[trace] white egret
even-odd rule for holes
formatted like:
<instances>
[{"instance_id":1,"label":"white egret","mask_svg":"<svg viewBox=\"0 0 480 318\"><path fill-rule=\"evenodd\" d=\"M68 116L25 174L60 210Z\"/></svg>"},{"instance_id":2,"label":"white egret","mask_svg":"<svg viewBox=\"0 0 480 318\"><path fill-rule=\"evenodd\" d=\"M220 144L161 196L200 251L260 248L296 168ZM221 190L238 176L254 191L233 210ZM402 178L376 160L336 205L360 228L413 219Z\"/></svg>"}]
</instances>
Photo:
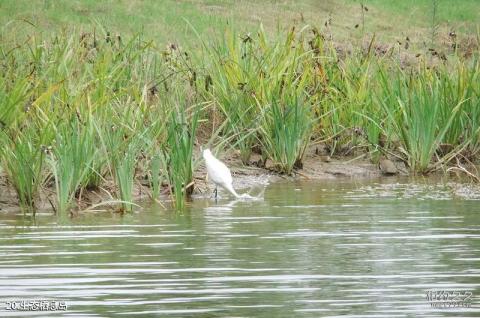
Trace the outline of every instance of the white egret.
<instances>
[{"instance_id":1,"label":"white egret","mask_svg":"<svg viewBox=\"0 0 480 318\"><path fill-rule=\"evenodd\" d=\"M233 187L233 181L231 173L228 167L222 162L213 156L209 149L205 149L203 152L203 157L205 161L209 178L215 183L215 198L217 198L217 187L220 186L228 191L237 198L242 198L236 192Z\"/></svg>"}]
</instances>

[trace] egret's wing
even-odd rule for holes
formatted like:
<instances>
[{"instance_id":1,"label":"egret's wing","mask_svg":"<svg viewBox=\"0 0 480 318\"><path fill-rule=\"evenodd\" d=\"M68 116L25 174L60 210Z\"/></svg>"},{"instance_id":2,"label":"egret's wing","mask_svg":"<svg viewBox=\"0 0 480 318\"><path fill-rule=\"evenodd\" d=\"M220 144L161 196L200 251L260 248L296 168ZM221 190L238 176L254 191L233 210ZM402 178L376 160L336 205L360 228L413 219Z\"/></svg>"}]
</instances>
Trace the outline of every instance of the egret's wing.
<instances>
[{"instance_id":1,"label":"egret's wing","mask_svg":"<svg viewBox=\"0 0 480 318\"><path fill-rule=\"evenodd\" d=\"M232 177L230 171L226 165L220 161L215 158L210 158L210 159L207 163L207 169L209 176L213 182L217 183L218 184L231 184L232 182Z\"/></svg>"}]
</instances>

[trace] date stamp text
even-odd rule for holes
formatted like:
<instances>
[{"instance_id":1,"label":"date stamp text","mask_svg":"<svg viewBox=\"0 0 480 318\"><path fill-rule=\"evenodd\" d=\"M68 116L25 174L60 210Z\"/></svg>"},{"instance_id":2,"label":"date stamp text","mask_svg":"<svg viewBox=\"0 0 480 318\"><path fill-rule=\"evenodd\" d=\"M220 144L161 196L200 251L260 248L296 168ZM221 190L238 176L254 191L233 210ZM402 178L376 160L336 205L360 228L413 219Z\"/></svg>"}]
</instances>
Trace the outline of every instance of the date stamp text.
<instances>
[{"instance_id":1,"label":"date stamp text","mask_svg":"<svg viewBox=\"0 0 480 318\"><path fill-rule=\"evenodd\" d=\"M6 301L3 309L6 311L67 311L67 305L65 301L45 300L12 300L10 301Z\"/></svg>"}]
</instances>

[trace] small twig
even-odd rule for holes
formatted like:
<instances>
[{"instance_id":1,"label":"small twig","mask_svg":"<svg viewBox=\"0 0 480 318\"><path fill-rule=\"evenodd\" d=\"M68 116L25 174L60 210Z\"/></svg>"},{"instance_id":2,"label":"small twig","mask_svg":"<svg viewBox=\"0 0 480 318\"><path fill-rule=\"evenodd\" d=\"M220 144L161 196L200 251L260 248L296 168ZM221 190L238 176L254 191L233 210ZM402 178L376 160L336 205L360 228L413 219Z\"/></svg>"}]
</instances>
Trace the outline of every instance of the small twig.
<instances>
[{"instance_id":1,"label":"small twig","mask_svg":"<svg viewBox=\"0 0 480 318\"><path fill-rule=\"evenodd\" d=\"M108 196L113 200L114 200L114 198L109 191L102 187L99 187L99 189L107 193Z\"/></svg>"},{"instance_id":2,"label":"small twig","mask_svg":"<svg viewBox=\"0 0 480 318\"><path fill-rule=\"evenodd\" d=\"M480 177L474 174L469 171L464 167L459 164L458 166L448 168L447 171L448 172L455 170L458 170L466 174L472 178L477 182L480 183Z\"/></svg>"},{"instance_id":3,"label":"small twig","mask_svg":"<svg viewBox=\"0 0 480 318\"><path fill-rule=\"evenodd\" d=\"M47 195L47 199L52 207L52 208L54 212L54 214L57 214L57 211L53 203L49 197Z\"/></svg>"},{"instance_id":4,"label":"small twig","mask_svg":"<svg viewBox=\"0 0 480 318\"><path fill-rule=\"evenodd\" d=\"M294 171L294 173L299 175L309 180L311 179L311 178L304 174L298 171Z\"/></svg>"},{"instance_id":5,"label":"small twig","mask_svg":"<svg viewBox=\"0 0 480 318\"><path fill-rule=\"evenodd\" d=\"M352 162L362 158L363 157L364 157L369 153L364 153L356 157L344 162L344 164L348 164Z\"/></svg>"}]
</instances>

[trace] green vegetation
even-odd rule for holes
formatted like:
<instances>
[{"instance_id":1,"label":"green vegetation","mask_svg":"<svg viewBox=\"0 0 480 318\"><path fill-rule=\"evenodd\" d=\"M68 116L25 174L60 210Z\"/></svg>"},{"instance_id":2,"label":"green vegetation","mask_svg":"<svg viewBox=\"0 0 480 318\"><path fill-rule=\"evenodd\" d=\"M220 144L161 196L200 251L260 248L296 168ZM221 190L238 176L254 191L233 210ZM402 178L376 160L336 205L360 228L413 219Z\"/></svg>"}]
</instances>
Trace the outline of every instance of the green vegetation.
<instances>
[{"instance_id":1,"label":"green vegetation","mask_svg":"<svg viewBox=\"0 0 480 318\"><path fill-rule=\"evenodd\" d=\"M88 0L18 0L0 2L0 25L9 25L9 30L13 27L17 36L39 30L46 33L55 33L73 27L79 32L92 32L95 27L100 37L104 28L111 33L112 37L119 35L126 38L138 33L149 35L147 39L153 39L160 45L173 42L196 47L196 35L184 22L189 21L201 35L219 35L232 23L238 31L247 33L257 28L260 22L270 34L276 32L278 28L285 29L298 22L319 26L328 25L324 33L340 43L351 42L356 43L365 35L375 33L381 42L392 45L399 41L403 42L406 36L423 50L425 41L430 38L432 27L432 2L438 2L438 27L439 41L444 41L452 30L457 31L459 38L473 36L480 20L480 3L476 0L294 0L272 1L237 0L196 0L192 1L156 0L106 0L102 1ZM362 2L368 11L361 11Z\"/></svg>"},{"instance_id":2,"label":"green vegetation","mask_svg":"<svg viewBox=\"0 0 480 318\"><path fill-rule=\"evenodd\" d=\"M167 134L165 146L163 148L163 161L167 178L174 194L176 207L181 210L184 206L184 197L193 193L194 186L193 179L193 154L194 144L196 137L196 132L198 124L199 114L198 106L194 105L193 110L177 107L173 107L170 113L170 117L167 117Z\"/></svg>"},{"instance_id":3,"label":"green vegetation","mask_svg":"<svg viewBox=\"0 0 480 318\"><path fill-rule=\"evenodd\" d=\"M96 138L94 128L90 119L85 125L78 120L77 118L60 122L57 132L52 153L54 157L50 159L52 173L55 180L57 199L57 211L64 214L70 207L74 198L78 191L89 186L88 177L93 169L92 165L95 159L97 151L95 143Z\"/></svg>"},{"instance_id":4,"label":"green vegetation","mask_svg":"<svg viewBox=\"0 0 480 318\"><path fill-rule=\"evenodd\" d=\"M243 163L248 165L253 147L261 144L265 156L279 164L281 171L290 174L295 163L301 160L312 130L313 112L315 105L307 86L315 81L312 71L315 60L314 53L303 39L303 34L298 34L292 28L284 41L268 41L264 32L260 31L258 37L252 38L248 35L243 38L235 34L227 33L224 41L214 46L205 45L213 58L212 89L209 96L215 100L227 121L223 135L234 135ZM301 39L296 39L297 34Z\"/></svg>"},{"instance_id":5,"label":"green vegetation","mask_svg":"<svg viewBox=\"0 0 480 318\"><path fill-rule=\"evenodd\" d=\"M122 211L133 212L135 192L141 182L149 188L152 200L158 200L161 192L167 193L178 210L184 208L185 200L194 190L194 171L199 162L194 156L196 144L224 145L228 142L239 151L244 165L251 165L251 155L256 152L280 173L292 174L302 166L305 151L312 141L322 141L332 154L346 154L358 148L373 161L386 154L404 161L412 173L427 173L452 164L467 164L478 161L480 150L480 75L478 40L470 34L470 46L457 47L457 35L451 35L449 44L423 48L422 54L417 56L398 46L383 48L380 37L370 36L368 44L346 49L328 36L332 31L328 22L315 28L300 21L286 31L272 32L271 25L256 27L225 27L221 19L215 20L225 33L220 35L206 30L207 22L196 24L194 8L208 4L201 1L169 4L187 16L192 15L193 27L183 22L182 33L190 41L183 45L154 41L145 29L138 35L118 36L100 25L121 31L123 27L138 30L149 18L145 14L132 19L137 26L120 26L126 12L114 3L44 1L33 20L4 23L1 34L0 51L2 72L0 76L1 169L16 192L21 206L34 212L41 193L56 193L54 209L60 214L95 203L85 199L87 193L97 191L109 194L109 202L120 203ZM86 9L95 12L111 5L114 13L110 16L111 21L99 21L94 30L58 30L57 26L73 12ZM365 1L363 14L383 8L392 14L405 10L404 6ZM128 7L131 13L146 7L153 13L168 4L133 1ZM438 10L439 25L446 19L472 21L459 14ZM25 3L19 1L17 7L7 2L1 2L2 11L15 16ZM356 41L367 35L369 16L363 16L364 30L351 38ZM90 19L79 16L74 22L92 28ZM316 7L313 2L301 1L296 10ZM346 8L359 8L360 2L345 1ZM42 27L44 17L51 17L53 24ZM273 7L288 9L294 5L288 2ZM17 31L20 25L27 26L28 31ZM430 33L423 32L424 40L430 40ZM52 36L43 34L43 30L53 30ZM226 7L228 3L219 1L217 6ZM438 34L439 30L435 24L430 28ZM245 6L253 3L242 1L240 5ZM170 18L179 16L173 11Z\"/></svg>"},{"instance_id":6,"label":"green vegetation","mask_svg":"<svg viewBox=\"0 0 480 318\"><path fill-rule=\"evenodd\" d=\"M433 157L437 155L436 165L440 164L449 159L451 154L459 154L461 148L467 147L471 150L471 154L476 154L479 149L475 142L480 132L477 124L480 119L476 110L479 106L478 84L469 80L478 77L479 69L476 60L473 66L466 68L461 64L457 64L453 71L456 78L452 78L445 69L437 73L423 68L414 75L407 75L399 69L396 78L382 76L382 94L380 101L382 108L387 116L391 130L389 134L394 138L398 138L407 163L413 171L425 172L433 168L431 164ZM439 145L448 145L451 153L446 154L439 150ZM464 136L468 136L465 141Z\"/></svg>"},{"instance_id":7,"label":"green vegetation","mask_svg":"<svg viewBox=\"0 0 480 318\"><path fill-rule=\"evenodd\" d=\"M22 207L30 211L35 211L35 201L38 197L38 192L43 182L42 171L45 159L45 154L47 150L43 145L45 140L45 134L41 135L39 131L33 127L26 127L16 132L8 132L2 131L1 148L1 152L2 166L6 173L9 181L17 193L19 203Z\"/></svg>"}]
</instances>

